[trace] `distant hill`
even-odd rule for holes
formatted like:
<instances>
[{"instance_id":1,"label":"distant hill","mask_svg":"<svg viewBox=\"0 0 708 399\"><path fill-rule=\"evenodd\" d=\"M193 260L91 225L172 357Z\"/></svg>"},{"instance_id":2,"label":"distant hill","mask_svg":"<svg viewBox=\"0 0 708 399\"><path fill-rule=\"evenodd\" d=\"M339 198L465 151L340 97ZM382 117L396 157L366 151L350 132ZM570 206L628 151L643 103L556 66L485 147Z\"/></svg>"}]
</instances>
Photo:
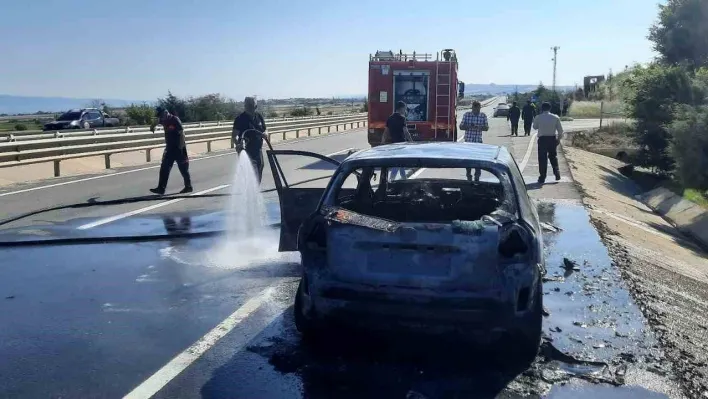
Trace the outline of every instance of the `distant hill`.
<instances>
[{"instance_id":1,"label":"distant hill","mask_svg":"<svg viewBox=\"0 0 708 399\"><path fill-rule=\"evenodd\" d=\"M39 111L48 112L56 112L65 111L69 109L85 107L89 106L95 99L85 98L45 97L4 95L0 93L0 114L31 114ZM483 94L498 95L504 93L513 93L517 88L519 92L527 92L535 89L539 85L535 84L482 84L466 83L464 92L468 95L478 95ZM121 108L129 105L132 103L144 103L140 100L100 99L113 108ZM348 95L340 95L333 97L338 100L351 99L362 99L366 97L366 94L352 94ZM572 86L559 86L558 89L563 91L574 89Z\"/></svg>"},{"instance_id":2,"label":"distant hill","mask_svg":"<svg viewBox=\"0 0 708 399\"><path fill-rule=\"evenodd\" d=\"M48 112L56 112L65 111L74 108L88 107L96 99L80 98L48 97L18 96L0 94L0 114L24 114L35 113L39 111ZM108 105L117 108L124 107L133 103L142 103L142 101L134 101L114 99L99 99Z\"/></svg>"},{"instance_id":3,"label":"distant hill","mask_svg":"<svg viewBox=\"0 0 708 399\"><path fill-rule=\"evenodd\" d=\"M538 84L494 84L483 84L465 83L465 95L484 94L490 94L495 95L505 93L511 94L518 90L519 93L528 92L534 90L538 87ZM557 86L556 90L562 91L573 90L575 86ZM550 86L547 86L550 90Z\"/></svg>"}]
</instances>

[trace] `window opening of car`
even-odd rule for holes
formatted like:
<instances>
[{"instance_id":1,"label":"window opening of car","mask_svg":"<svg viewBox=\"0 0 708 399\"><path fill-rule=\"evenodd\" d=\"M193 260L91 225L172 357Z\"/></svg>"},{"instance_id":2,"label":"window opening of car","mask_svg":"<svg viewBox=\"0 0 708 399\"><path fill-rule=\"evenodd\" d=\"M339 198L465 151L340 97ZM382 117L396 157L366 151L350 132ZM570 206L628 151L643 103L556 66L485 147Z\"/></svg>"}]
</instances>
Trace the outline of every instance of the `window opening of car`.
<instances>
[{"instance_id":1,"label":"window opening of car","mask_svg":"<svg viewBox=\"0 0 708 399\"><path fill-rule=\"evenodd\" d=\"M347 196L336 195L334 205L355 213L402 223L450 223L454 220L480 220L489 215L504 214L507 219L516 217L517 209L513 191L508 174L492 169L480 168L480 179L475 182L476 168L469 169L471 180L467 178L467 168L426 168L420 173L414 173L410 170L406 179L389 180L387 174L391 167L380 169L371 167L355 169L363 178L354 183L356 179L351 173L337 183L341 187L351 188L351 184L356 184L356 192ZM379 181L374 180L375 172Z\"/></svg>"}]
</instances>

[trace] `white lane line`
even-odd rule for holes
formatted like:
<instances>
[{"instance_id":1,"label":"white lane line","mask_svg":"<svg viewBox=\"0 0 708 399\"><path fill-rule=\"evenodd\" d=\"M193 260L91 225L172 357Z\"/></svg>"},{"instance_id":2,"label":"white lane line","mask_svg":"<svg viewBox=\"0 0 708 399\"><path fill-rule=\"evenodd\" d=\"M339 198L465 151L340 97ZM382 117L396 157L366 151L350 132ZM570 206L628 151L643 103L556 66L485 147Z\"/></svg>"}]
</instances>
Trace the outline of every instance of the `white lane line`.
<instances>
[{"instance_id":1,"label":"white lane line","mask_svg":"<svg viewBox=\"0 0 708 399\"><path fill-rule=\"evenodd\" d=\"M86 230L118 220L155 209L186 200L183 198L178 198L149 206L106 218L102 219L86 224L80 226L76 229L82 230ZM226 184L190 194L190 196L205 194L229 187L230 185Z\"/></svg>"},{"instance_id":2,"label":"white lane line","mask_svg":"<svg viewBox=\"0 0 708 399\"><path fill-rule=\"evenodd\" d=\"M126 395L123 399L148 399L157 393L176 377L216 344L249 316L259 309L263 303L270 299L271 286L256 296L250 299L200 339L180 353L164 366ZM273 319L280 313L274 312L269 316ZM240 348L230 348L232 352L237 352Z\"/></svg>"},{"instance_id":3,"label":"white lane line","mask_svg":"<svg viewBox=\"0 0 708 399\"><path fill-rule=\"evenodd\" d=\"M183 201L186 198L177 198L179 199L174 199L131 211L99 220L79 226L77 229L81 230L85 230L109 223L135 215ZM230 186L229 184L226 184L190 194L190 196L205 194L226 188ZM347 148L327 155L327 157L331 157L343 153L356 149L354 148Z\"/></svg>"},{"instance_id":4,"label":"white lane line","mask_svg":"<svg viewBox=\"0 0 708 399\"><path fill-rule=\"evenodd\" d=\"M530 157L531 156L534 144L537 133L533 133L530 137L530 140L529 145L522 161L520 165L519 166L521 172L523 172L529 161Z\"/></svg>"},{"instance_id":5,"label":"white lane line","mask_svg":"<svg viewBox=\"0 0 708 399\"><path fill-rule=\"evenodd\" d=\"M56 187L66 185L121 175L159 168L161 165L154 165L154 166L132 169L131 170L106 174L73 180L25 189L4 193L0 193L0 197L8 196L18 194ZM290 140L283 142L278 142L273 145L274 147L282 145L295 144L309 141L335 137L352 133L357 130L362 130L360 129L350 129L349 131L328 133L323 135ZM190 160L190 162L215 158L226 156L235 154L231 151L230 151L225 153L200 157L196 157Z\"/></svg>"}]
</instances>

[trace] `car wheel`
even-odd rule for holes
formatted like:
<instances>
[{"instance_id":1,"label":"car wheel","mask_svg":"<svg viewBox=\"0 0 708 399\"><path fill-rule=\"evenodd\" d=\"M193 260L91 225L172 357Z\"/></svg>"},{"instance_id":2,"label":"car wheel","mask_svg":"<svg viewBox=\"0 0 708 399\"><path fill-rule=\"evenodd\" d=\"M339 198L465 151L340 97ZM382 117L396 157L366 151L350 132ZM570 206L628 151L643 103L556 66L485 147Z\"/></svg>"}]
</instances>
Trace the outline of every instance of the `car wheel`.
<instances>
[{"instance_id":1,"label":"car wheel","mask_svg":"<svg viewBox=\"0 0 708 399\"><path fill-rule=\"evenodd\" d=\"M90 123L88 122L83 122L82 127L84 129L89 129L90 127Z\"/></svg>"},{"instance_id":2,"label":"car wheel","mask_svg":"<svg viewBox=\"0 0 708 399\"><path fill-rule=\"evenodd\" d=\"M314 317L313 311L309 316L306 311L304 300L304 279L301 279L296 293L294 307L293 306L294 314L294 318L296 329L301 333L303 341L312 342L317 342L318 338L322 335L322 328L321 323Z\"/></svg>"},{"instance_id":3,"label":"car wheel","mask_svg":"<svg viewBox=\"0 0 708 399\"><path fill-rule=\"evenodd\" d=\"M526 363L533 362L538 353L539 348L542 337L543 309L543 292L540 282L535 297L535 301L532 310L525 316L519 329L510 333L509 340L503 344L514 352L510 353L517 359Z\"/></svg>"}]
</instances>

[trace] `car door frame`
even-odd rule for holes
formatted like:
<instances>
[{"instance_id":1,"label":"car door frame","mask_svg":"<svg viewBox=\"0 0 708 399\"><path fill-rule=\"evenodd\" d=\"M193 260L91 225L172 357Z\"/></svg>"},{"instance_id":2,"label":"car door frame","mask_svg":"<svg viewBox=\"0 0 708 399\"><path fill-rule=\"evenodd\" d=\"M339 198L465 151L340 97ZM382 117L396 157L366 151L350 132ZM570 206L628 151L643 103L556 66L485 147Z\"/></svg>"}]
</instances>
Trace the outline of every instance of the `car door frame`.
<instances>
[{"instance_id":1,"label":"car door frame","mask_svg":"<svg viewBox=\"0 0 708 399\"><path fill-rule=\"evenodd\" d=\"M297 150L272 150L265 150L273 177L276 190L278 192L281 220L279 251L298 251L298 232L302 223L316 213L320 206L325 193L329 191L335 177L339 171L342 163L334 159L314 152ZM323 177L301 181L293 184L289 183L278 160L277 155L305 156L318 159L336 166L325 188L311 188L297 187L297 185L324 179Z\"/></svg>"}]
</instances>

